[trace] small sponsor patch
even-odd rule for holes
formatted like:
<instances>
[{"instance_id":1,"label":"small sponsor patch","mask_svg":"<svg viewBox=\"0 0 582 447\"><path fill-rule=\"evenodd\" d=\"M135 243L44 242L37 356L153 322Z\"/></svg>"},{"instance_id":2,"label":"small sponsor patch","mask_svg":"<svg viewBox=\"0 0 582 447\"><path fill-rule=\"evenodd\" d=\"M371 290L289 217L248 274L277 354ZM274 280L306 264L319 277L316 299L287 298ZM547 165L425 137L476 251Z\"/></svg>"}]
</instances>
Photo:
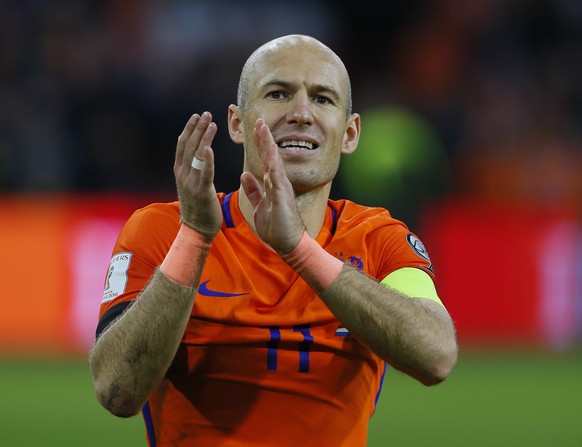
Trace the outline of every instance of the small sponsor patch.
<instances>
[{"instance_id":1,"label":"small sponsor patch","mask_svg":"<svg viewBox=\"0 0 582 447\"><path fill-rule=\"evenodd\" d=\"M410 233L406 237L408 243L415 253L420 257L426 260L431 264L431 261L427 251L423 244L417 237Z\"/></svg>"},{"instance_id":2,"label":"small sponsor patch","mask_svg":"<svg viewBox=\"0 0 582 447\"><path fill-rule=\"evenodd\" d=\"M102 298L102 303L108 302L112 300L116 297L125 292L128 278L127 273L131 261L132 253L126 252L116 254L112 257L107 276L105 281L103 297Z\"/></svg>"}]
</instances>

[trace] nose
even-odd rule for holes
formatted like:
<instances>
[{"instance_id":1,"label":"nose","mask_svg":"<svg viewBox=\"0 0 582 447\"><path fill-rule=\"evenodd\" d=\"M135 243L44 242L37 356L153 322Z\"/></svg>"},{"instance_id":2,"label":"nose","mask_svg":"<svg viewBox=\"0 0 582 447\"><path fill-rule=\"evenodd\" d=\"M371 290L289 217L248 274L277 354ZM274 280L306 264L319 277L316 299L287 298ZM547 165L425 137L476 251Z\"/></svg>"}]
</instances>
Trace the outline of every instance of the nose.
<instances>
[{"instance_id":1,"label":"nose","mask_svg":"<svg viewBox=\"0 0 582 447\"><path fill-rule=\"evenodd\" d=\"M287 122L303 126L313 124L313 118L310 99L306 93L298 91L288 103L287 114Z\"/></svg>"}]
</instances>

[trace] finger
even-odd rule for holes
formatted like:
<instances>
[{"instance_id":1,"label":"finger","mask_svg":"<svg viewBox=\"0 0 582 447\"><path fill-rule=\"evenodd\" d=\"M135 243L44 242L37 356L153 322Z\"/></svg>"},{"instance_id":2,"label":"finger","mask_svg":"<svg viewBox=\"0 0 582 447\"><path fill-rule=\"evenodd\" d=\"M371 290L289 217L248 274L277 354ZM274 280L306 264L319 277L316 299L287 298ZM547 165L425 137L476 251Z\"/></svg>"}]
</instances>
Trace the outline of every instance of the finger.
<instances>
[{"instance_id":1,"label":"finger","mask_svg":"<svg viewBox=\"0 0 582 447\"><path fill-rule=\"evenodd\" d=\"M215 167L214 158L214 153L211 146L207 145L197 151L195 158L202 160L202 169L198 170L199 174L199 184L204 187L209 187L213 184L214 180ZM196 171L195 169L192 170Z\"/></svg>"},{"instance_id":2,"label":"finger","mask_svg":"<svg viewBox=\"0 0 582 447\"><path fill-rule=\"evenodd\" d=\"M179 135L177 144L175 164L180 166L183 162L183 158L185 146L200 118L199 114L193 114L187 122L181 134Z\"/></svg>"},{"instance_id":3,"label":"finger","mask_svg":"<svg viewBox=\"0 0 582 447\"><path fill-rule=\"evenodd\" d=\"M263 156L263 152L264 152L261 146L261 140L259 134L259 132L262 120L258 120L253 131L253 139L260 160L264 170L266 171L267 166L265 166Z\"/></svg>"},{"instance_id":4,"label":"finger","mask_svg":"<svg viewBox=\"0 0 582 447\"><path fill-rule=\"evenodd\" d=\"M279 155L278 148L267 125L263 123L258 130L258 138L260 141L263 148L263 162L265 169L264 183L267 194L272 198L272 189L275 188L279 190L284 189L292 189L288 180L282 159Z\"/></svg>"},{"instance_id":5,"label":"finger","mask_svg":"<svg viewBox=\"0 0 582 447\"><path fill-rule=\"evenodd\" d=\"M263 192L259 183L255 177L249 172L244 172L241 176L241 184L244 190L246 195L254 210L259 204L264 196Z\"/></svg>"},{"instance_id":6,"label":"finger","mask_svg":"<svg viewBox=\"0 0 582 447\"><path fill-rule=\"evenodd\" d=\"M265 172L268 172L272 165L272 161L274 160L278 161L278 149L268 126L262 119L258 119L253 133L260 158L262 162Z\"/></svg>"},{"instance_id":7,"label":"finger","mask_svg":"<svg viewBox=\"0 0 582 447\"><path fill-rule=\"evenodd\" d=\"M212 115L208 112L204 112L200 117L193 129L189 137L185 142L182 160L180 166L185 173L189 172L191 168L191 163L195 153L200 147L202 138L211 122L212 122Z\"/></svg>"},{"instance_id":8,"label":"finger","mask_svg":"<svg viewBox=\"0 0 582 447\"><path fill-rule=\"evenodd\" d=\"M194 153L194 157L198 158L199 160L206 161L204 154L207 152L206 148L210 148L214 138L217 132L217 128L216 123L210 122L201 137L198 145Z\"/></svg>"},{"instance_id":9,"label":"finger","mask_svg":"<svg viewBox=\"0 0 582 447\"><path fill-rule=\"evenodd\" d=\"M215 123L210 123L206 129L201 139L200 144L194 154L190 164L190 173L197 172L199 176L198 184L205 186L210 186L214 180L214 153L211 146L214 137L217 131L217 127Z\"/></svg>"},{"instance_id":10,"label":"finger","mask_svg":"<svg viewBox=\"0 0 582 447\"><path fill-rule=\"evenodd\" d=\"M272 191L273 187L273 183L271 179L271 173L269 172L264 174L263 179L263 186L265 194L271 198Z\"/></svg>"}]
</instances>

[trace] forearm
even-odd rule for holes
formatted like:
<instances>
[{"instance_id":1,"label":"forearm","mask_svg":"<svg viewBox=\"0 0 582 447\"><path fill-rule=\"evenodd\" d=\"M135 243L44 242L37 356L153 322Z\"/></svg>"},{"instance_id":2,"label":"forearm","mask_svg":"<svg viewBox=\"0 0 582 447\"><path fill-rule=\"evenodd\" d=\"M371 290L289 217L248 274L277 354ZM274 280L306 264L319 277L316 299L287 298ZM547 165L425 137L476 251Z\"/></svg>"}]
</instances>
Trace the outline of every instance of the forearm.
<instances>
[{"instance_id":1,"label":"forearm","mask_svg":"<svg viewBox=\"0 0 582 447\"><path fill-rule=\"evenodd\" d=\"M97 395L101 403L114 414L125 417L137 414L148 397L164 376L177 350L191 312L195 289L182 286L170 280L157 269L148 285L128 310L105 331L97 341L90 355L90 363Z\"/></svg>"},{"instance_id":2,"label":"forearm","mask_svg":"<svg viewBox=\"0 0 582 447\"><path fill-rule=\"evenodd\" d=\"M90 359L96 392L101 403L116 415L125 416L136 414L163 377L169 366L177 350L191 313L197 285L211 246L212 240L183 224L159 269L155 271L149 283L130 308L103 333L96 343Z\"/></svg>"},{"instance_id":3,"label":"forearm","mask_svg":"<svg viewBox=\"0 0 582 447\"><path fill-rule=\"evenodd\" d=\"M321 248L315 241L304 234L300 242L292 252L282 255L283 259L315 290L339 321L349 329L353 335L380 357L394 366L426 384L438 383L447 377L455 363L457 350L454 327L445 309L439 304L427 299L406 297L368 277L350 266L345 265Z\"/></svg>"},{"instance_id":4,"label":"forearm","mask_svg":"<svg viewBox=\"0 0 582 447\"><path fill-rule=\"evenodd\" d=\"M456 362L457 350L454 327L446 310L439 304L427 299L406 297L390 289L346 265L335 282L319 295L338 319L349 329L351 333L380 357L394 366L426 384L438 383L446 378Z\"/></svg>"}]
</instances>

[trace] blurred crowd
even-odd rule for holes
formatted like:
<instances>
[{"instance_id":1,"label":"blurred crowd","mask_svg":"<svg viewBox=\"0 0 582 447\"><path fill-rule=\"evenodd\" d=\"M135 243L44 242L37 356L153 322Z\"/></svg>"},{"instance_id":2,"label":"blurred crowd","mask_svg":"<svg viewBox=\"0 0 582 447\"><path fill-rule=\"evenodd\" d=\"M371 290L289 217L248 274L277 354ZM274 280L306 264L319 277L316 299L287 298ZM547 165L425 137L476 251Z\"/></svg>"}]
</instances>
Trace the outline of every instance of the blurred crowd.
<instances>
[{"instance_id":1,"label":"blurred crowd","mask_svg":"<svg viewBox=\"0 0 582 447\"><path fill-rule=\"evenodd\" d=\"M217 190L237 188L242 161L242 149L229 141L226 129L226 109L235 100L239 71L251 51L266 40L289 33L308 33L332 47L345 62L352 77L355 111L362 113L364 134L367 116L400 117L398 129L370 140L378 158L386 157L386 169L376 175L400 176L401 194L380 205L397 207L417 184L413 199L420 202L443 194L462 193L496 199L577 204L582 198L582 5L579 0L400 0L380 2L250 0L246 2L225 0L163 0L87 1L3 0L0 5L0 190L7 192L76 191L174 192L172 165L176 139L191 113L211 110L220 128L214 145L217 159ZM344 179L343 173L333 192L347 196L357 180ZM415 157L395 157L391 150L413 152ZM423 163L433 151L439 151L438 162ZM405 139L422 128L426 138Z\"/></svg>"}]
</instances>

